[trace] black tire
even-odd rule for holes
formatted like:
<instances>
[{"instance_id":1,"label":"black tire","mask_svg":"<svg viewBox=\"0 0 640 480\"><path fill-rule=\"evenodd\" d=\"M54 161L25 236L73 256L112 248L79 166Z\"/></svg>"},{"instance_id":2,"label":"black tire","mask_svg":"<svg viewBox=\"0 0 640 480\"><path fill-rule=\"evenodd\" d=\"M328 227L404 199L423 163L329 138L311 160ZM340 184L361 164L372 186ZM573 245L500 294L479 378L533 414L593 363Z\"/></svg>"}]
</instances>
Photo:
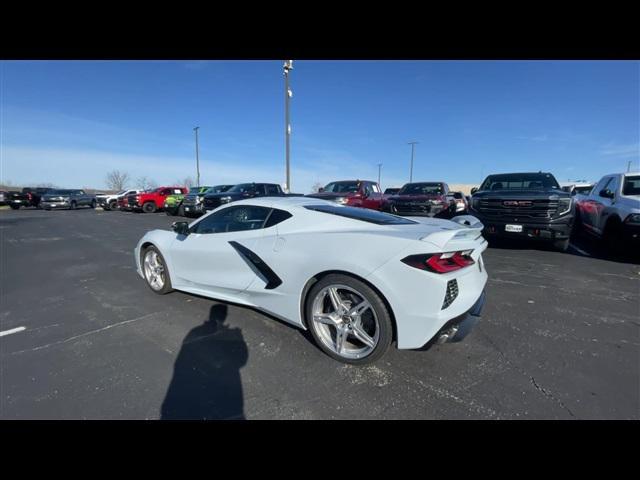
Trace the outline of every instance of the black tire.
<instances>
[{"instance_id":1,"label":"black tire","mask_svg":"<svg viewBox=\"0 0 640 480\"><path fill-rule=\"evenodd\" d=\"M177 214L179 216L184 217L185 215L184 210L184 206L182 204L178 207Z\"/></svg>"},{"instance_id":2,"label":"black tire","mask_svg":"<svg viewBox=\"0 0 640 480\"><path fill-rule=\"evenodd\" d=\"M94 209L96 208L96 204L97 204L96 200L92 200L91 205L90 203L90 208Z\"/></svg>"},{"instance_id":3,"label":"black tire","mask_svg":"<svg viewBox=\"0 0 640 480\"><path fill-rule=\"evenodd\" d=\"M70 205L70 209L73 210L75 210L77 207L77 205L75 201L72 201Z\"/></svg>"},{"instance_id":4,"label":"black tire","mask_svg":"<svg viewBox=\"0 0 640 480\"><path fill-rule=\"evenodd\" d=\"M603 233L601 245L607 255L612 255L614 256L618 254L621 248L622 242L622 226L619 220L612 219L608 221Z\"/></svg>"},{"instance_id":5,"label":"black tire","mask_svg":"<svg viewBox=\"0 0 640 480\"><path fill-rule=\"evenodd\" d=\"M108 203L108 209L111 210L117 210L118 203L115 200Z\"/></svg>"},{"instance_id":6,"label":"black tire","mask_svg":"<svg viewBox=\"0 0 640 480\"><path fill-rule=\"evenodd\" d=\"M176 214L176 210L170 207L166 207L168 208L165 208L165 212L167 216L175 216Z\"/></svg>"},{"instance_id":7,"label":"black tire","mask_svg":"<svg viewBox=\"0 0 640 480\"><path fill-rule=\"evenodd\" d=\"M158 249L154 246L149 246L142 252L141 257L141 267L147 286L155 293L160 295L164 295L173 291L171 284L170 274L166 266L164 258ZM158 256L158 260L162 265L164 269L164 284L162 288L157 290L152 287L147 275L145 268L144 263L146 256L150 251L155 252Z\"/></svg>"},{"instance_id":8,"label":"black tire","mask_svg":"<svg viewBox=\"0 0 640 480\"><path fill-rule=\"evenodd\" d=\"M382 297L365 283L353 277L342 274L329 274L314 284L310 290L305 300L305 314L306 324L317 346L329 356L341 362L356 365L370 364L380 359L388 351L393 339L393 327L390 313ZM352 288L361 294L371 305L378 319L379 332L378 341L373 350L366 356L359 358L346 358L329 349L322 341L316 329L316 324L312 319L312 308L314 298L326 287L333 284L344 285Z\"/></svg>"},{"instance_id":9,"label":"black tire","mask_svg":"<svg viewBox=\"0 0 640 480\"><path fill-rule=\"evenodd\" d=\"M555 249L560 251L565 252L567 251L570 243L570 239L569 238L562 240L556 240L552 243Z\"/></svg>"},{"instance_id":10,"label":"black tire","mask_svg":"<svg viewBox=\"0 0 640 480\"><path fill-rule=\"evenodd\" d=\"M10 208L14 210L18 210L20 207L20 205L16 205L12 204L11 203Z\"/></svg>"},{"instance_id":11,"label":"black tire","mask_svg":"<svg viewBox=\"0 0 640 480\"><path fill-rule=\"evenodd\" d=\"M155 203L150 201L143 204L142 211L145 213L155 213L157 209Z\"/></svg>"}]
</instances>

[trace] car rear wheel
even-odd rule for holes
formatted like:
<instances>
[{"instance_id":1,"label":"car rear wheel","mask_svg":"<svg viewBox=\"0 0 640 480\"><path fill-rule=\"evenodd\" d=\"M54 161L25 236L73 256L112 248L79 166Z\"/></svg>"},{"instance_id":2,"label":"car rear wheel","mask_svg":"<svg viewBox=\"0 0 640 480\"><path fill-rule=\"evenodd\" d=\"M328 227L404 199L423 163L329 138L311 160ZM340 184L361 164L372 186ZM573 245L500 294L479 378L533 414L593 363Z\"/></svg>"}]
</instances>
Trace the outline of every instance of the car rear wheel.
<instances>
[{"instance_id":1,"label":"car rear wheel","mask_svg":"<svg viewBox=\"0 0 640 480\"><path fill-rule=\"evenodd\" d=\"M150 246L144 251L142 259L142 267L145 279L151 290L158 294L165 294L172 291L170 276L163 257L156 247Z\"/></svg>"},{"instance_id":2,"label":"car rear wheel","mask_svg":"<svg viewBox=\"0 0 640 480\"><path fill-rule=\"evenodd\" d=\"M20 205L16 205L12 204L10 205L11 209L16 210L18 210L20 207Z\"/></svg>"},{"instance_id":3,"label":"car rear wheel","mask_svg":"<svg viewBox=\"0 0 640 480\"><path fill-rule=\"evenodd\" d=\"M117 201L111 201L108 205L108 209L111 210L116 210L118 206L118 205Z\"/></svg>"},{"instance_id":4,"label":"car rear wheel","mask_svg":"<svg viewBox=\"0 0 640 480\"><path fill-rule=\"evenodd\" d=\"M306 315L307 325L316 343L326 354L339 361L357 365L371 363L383 356L390 346L393 336L391 316L382 298L370 287L363 282L344 274L330 274L318 281L310 290L306 303Z\"/></svg>"},{"instance_id":5,"label":"car rear wheel","mask_svg":"<svg viewBox=\"0 0 640 480\"><path fill-rule=\"evenodd\" d=\"M148 202L144 203L142 210L146 213L154 213L156 210L156 206L154 202Z\"/></svg>"},{"instance_id":6,"label":"car rear wheel","mask_svg":"<svg viewBox=\"0 0 640 480\"><path fill-rule=\"evenodd\" d=\"M92 200L91 204L90 205L91 208L94 209L96 208L96 204L97 204L96 200Z\"/></svg>"}]
</instances>

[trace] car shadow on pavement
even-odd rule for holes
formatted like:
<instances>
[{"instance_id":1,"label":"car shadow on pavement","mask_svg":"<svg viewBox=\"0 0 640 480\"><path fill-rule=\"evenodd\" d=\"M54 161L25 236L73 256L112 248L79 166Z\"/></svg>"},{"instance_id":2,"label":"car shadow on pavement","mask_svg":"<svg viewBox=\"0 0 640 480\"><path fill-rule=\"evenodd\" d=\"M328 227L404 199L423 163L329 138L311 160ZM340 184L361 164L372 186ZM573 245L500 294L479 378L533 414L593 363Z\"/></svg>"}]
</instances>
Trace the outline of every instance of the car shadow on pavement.
<instances>
[{"instance_id":1,"label":"car shadow on pavement","mask_svg":"<svg viewBox=\"0 0 640 480\"><path fill-rule=\"evenodd\" d=\"M227 305L216 304L211 307L208 319L202 324L192 329L184 339L174 366L174 373L161 408L161 420L175 420L244 419L243 393L240 373L240 369L247 363L248 350L240 328L229 328L225 323L227 316Z\"/></svg>"}]
</instances>

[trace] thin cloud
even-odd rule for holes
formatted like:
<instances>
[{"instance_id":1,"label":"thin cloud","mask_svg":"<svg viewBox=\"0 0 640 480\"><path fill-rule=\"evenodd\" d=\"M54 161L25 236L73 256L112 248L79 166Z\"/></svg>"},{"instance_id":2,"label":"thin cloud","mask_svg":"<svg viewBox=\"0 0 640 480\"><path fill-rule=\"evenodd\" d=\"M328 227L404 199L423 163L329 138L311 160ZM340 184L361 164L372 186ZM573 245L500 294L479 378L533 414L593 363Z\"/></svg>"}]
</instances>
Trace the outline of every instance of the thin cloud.
<instances>
[{"instance_id":1,"label":"thin cloud","mask_svg":"<svg viewBox=\"0 0 640 480\"><path fill-rule=\"evenodd\" d=\"M636 158L640 156L640 143L622 145L610 143L605 145L600 152L602 156L603 155L612 157L617 158Z\"/></svg>"}]
</instances>

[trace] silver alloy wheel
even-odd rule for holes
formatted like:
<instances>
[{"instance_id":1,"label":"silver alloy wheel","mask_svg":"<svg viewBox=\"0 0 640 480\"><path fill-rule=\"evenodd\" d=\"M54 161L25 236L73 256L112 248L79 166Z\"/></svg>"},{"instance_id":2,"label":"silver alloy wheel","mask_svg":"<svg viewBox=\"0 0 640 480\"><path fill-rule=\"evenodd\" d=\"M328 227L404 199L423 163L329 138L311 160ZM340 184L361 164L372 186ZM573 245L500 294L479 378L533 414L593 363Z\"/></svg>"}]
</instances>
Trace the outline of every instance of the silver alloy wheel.
<instances>
[{"instance_id":1,"label":"silver alloy wheel","mask_svg":"<svg viewBox=\"0 0 640 480\"><path fill-rule=\"evenodd\" d=\"M348 286L340 284L332 284L322 289L315 297L312 304L312 326L324 345L339 356L351 359L358 359L368 356L377 346L380 334L380 326L376 312L363 294Z\"/></svg>"},{"instance_id":2,"label":"silver alloy wheel","mask_svg":"<svg viewBox=\"0 0 640 480\"><path fill-rule=\"evenodd\" d=\"M148 250L145 255L144 260L144 267L145 277L152 289L157 291L162 289L165 283L164 265L160 259L158 253L154 250Z\"/></svg>"}]
</instances>

